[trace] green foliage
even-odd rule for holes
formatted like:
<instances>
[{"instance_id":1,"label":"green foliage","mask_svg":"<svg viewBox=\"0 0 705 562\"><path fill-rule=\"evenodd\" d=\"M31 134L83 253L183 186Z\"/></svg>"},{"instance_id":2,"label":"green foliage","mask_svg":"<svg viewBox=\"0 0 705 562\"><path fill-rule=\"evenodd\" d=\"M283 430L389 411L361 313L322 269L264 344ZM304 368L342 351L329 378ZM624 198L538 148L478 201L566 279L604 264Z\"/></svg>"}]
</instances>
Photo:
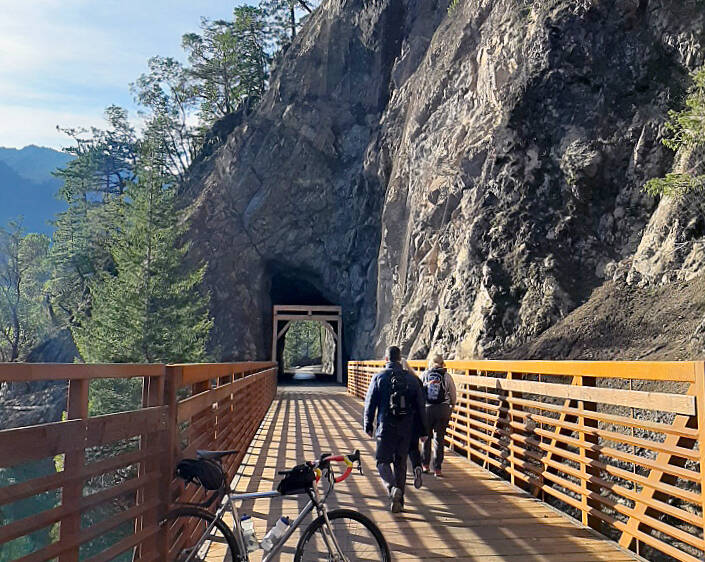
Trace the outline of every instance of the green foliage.
<instances>
[{"instance_id":1,"label":"green foliage","mask_svg":"<svg viewBox=\"0 0 705 562\"><path fill-rule=\"evenodd\" d=\"M705 188L705 67L692 74L692 84L689 89L685 104L685 108L680 111L669 111L669 120L666 124L668 135L662 142L671 149L678 152L678 170L668 174L663 178L650 179L643 188L652 195L670 195L679 196L693 192L702 192Z\"/></svg>"},{"instance_id":2,"label":"green foliage","mask_svg":"<svg viewBox=\"0 0 705 562\"><path fill-rule=\"evenodd\" d=\"M148 72L140 76L130 87L136 101L144 108L147 135L164 139L167 159L167 167L170 173L179 180L183 180L190 164L195 157L202 141L202 130L191 122L190 116L198 106L198 84L194 83L188 70L175 59L156 56L148 60Z\"/></svg>"},{"instance_id":3,"label":"green foliage","mask_svg":"<svg viewBox=\"0 0 705 562\"><path fill-rule=\"evenodd\" d=\"M50 311L55 322L63 327L75 324L77 317L85 313L88 307L88 283L98 272L113 269L113 264L109 249L109 243L120 221L123 197L128 184L134 180L137 155L137 141L135 131L129 124L127 112L116 106L106 108L106 129L63 129L73 139L73 145L66 149L76 157L54 175L64 181L58 195L67 202L67 210L57 216L51 250L52 274L48 284Z\"/></svg>"},{"instance_id":4,"label":"green foliage","mask_svg":"<svg viewBox=\"0 0 705 562\"><path fill-rule=\"evenodd\" d=\"M233 29L237 42L238 60L237 64L238 86L238 94L240 99L251 104L258 102L264 94L266 87L268 75L267 71L270 59L266 51L267 37L265 15L262 10L251 6L242 6L234 8L234 20Z\"/></svg>"},{"instance_id":5,"label":"green foliage","mask_svg":"<svg viewBox=\"0 0 705 562\"><path fill-rule=\"evenodd\" d=\"M449 14L453 12L458 6L459 2L459 0L451 0L447 10Z\"/></svg>"},{"instance_id":6,"label":"green foliage","mask_svg":"<svg viewBox=\"0 0 705 562\"><path fill-rule=\"evenodd\" d=\"M11 221L6 228L0 228L0 357L4 361L15 361L21 359L47 332L49 322L43 307L44 297L43 288L49 274L48 254L49 248L49 240L44 234L25 234L19 222Z\"/></svg>"},{"instance_id":7,"label":"green foliage","mask_svg":"<svg viewBox=\"0 0 705 562\"><path fill-rule=\"evenodd\" d=\"M293 40L297 34L306 17L311 14L319 3L307 0L261 0L259 6L266 18L267 22L267 33L269 40L275 48L286 48Z\"/></svg>"},{"instance_id":8,"label":"green foliage","mask_svg":"<svg viewBox=\"0 0 705 562\"><path fill-rule=\"evenodd\" d=\"M286 333L283 354L283 358L284 366L287 368L320 360L322 353L322 340L324 327L319 322L301 321L297 321L292 323Z\"/></svg>"},{"instance_id":9,"label":"green foliage","mask_svg":"<svg viewBox=\"0 0 705 562\"><path fill-rule=\"evenodd\" d=\"M124 203L123 220L111 243L111 254L116 271L103 271L90 282L91 310L74 329L74 337L83 358L89 362L157 362L200 361L205 358L205 345L212 323L208 316L208 300L198 290L206 267L190 268L184 265L188 246L180 243L185 227L176 212L172 179L168 172L164 143L158 138L147 138L142 143L136 181L128 187Z\"/></svg>"},{"instance_id":10,"label":"green foliage","mask_svg":"<svg viewBox=\"0 0 705 562\"><path fill-rule=\"evenodd\" d=\"M266 87L268 56L265 50L266 40L264 14L262 10L249 6L234 8L234 18L232 22L221 20L211 21L204 18L201 22L201 33L190 33L183 36L182 45L187 53L190 66L188 73L196 86L195 91L200 103L199 117L204 125L209 126L222 117L234 111L242 102L255 103L260 99Z\"/></svg>"}]
</instances>

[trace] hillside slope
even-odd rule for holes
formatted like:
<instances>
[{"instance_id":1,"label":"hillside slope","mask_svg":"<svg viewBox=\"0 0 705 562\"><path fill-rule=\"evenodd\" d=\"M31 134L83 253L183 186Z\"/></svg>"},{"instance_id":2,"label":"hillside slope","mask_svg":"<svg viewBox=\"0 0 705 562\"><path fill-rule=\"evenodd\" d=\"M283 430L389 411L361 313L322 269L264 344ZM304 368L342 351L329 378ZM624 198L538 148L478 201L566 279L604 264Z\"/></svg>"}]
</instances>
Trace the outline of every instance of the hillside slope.
<instances>
[{"instance_id":1,"label":"hillside slope","mask_svg":"<svg viewBox=\"0 0 705 562\"><path fill-rule=\"evenodd\" d=\"M72 156L49 148L29 146L22 149L0 148L0 224L4 225L11 219L23 217L23 225L26 231L50 234L54 228L49 224L56 214L66 209L65 203L57 198L61 182L51 175L52 170L65 165Z\"/></svg>"},{"instance_id":2,"label":"hillside slope","mask_svg":"<svg viewBox=\"0 0 705 562\"><path fill-rule=\"evenodd\" d=\"M530 343L511 351L509 357L519 359L651 360L684 360L703 357L705 353L705 274L690 281L679 281L660 286L640 287L610 281L596 290L588 301Z\"/></svg>"}]
</instances>

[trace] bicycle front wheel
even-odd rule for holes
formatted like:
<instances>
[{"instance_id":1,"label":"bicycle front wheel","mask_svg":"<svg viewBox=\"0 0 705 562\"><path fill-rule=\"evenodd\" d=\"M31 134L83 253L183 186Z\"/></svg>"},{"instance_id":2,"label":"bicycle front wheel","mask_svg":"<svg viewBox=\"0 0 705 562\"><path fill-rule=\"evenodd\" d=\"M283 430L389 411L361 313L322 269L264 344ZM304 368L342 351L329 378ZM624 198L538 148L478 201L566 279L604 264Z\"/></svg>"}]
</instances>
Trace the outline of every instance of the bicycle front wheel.
<instances>
[{"instance_id":1,"label":"bicycle front wheel","mask_svg":"<svg viewBox=\"0 0 705 562\"><path fill-rule=\"evenodd\" d=\"M242 556L236 556L238 549L235 537L227 525L221 519L215 520L214 514L199 508L186 506L177 508L167 514L161 524L170 526L170 539L176 548L173 557L174 562L204 562L215 557L229 560L240 560Z\"/></svg>"},{"instance_id":2,"label":"bicycle front wheel","mask_svg":"<svg viewBox=\"0 0 705 562\"><path fill-rule=\"evenodd\" d=\"M391 559L388 545L382 533L375 523L365 516L356 511L344 509L329 511L328 516L332 532L345 558L342 560L351 562L356 561L389 562ZM339 560L338 554L335 549L323 516L319 516L305 530L298 542L295 557L295 562L323 561Z\"/></svg>"}]
</instances>

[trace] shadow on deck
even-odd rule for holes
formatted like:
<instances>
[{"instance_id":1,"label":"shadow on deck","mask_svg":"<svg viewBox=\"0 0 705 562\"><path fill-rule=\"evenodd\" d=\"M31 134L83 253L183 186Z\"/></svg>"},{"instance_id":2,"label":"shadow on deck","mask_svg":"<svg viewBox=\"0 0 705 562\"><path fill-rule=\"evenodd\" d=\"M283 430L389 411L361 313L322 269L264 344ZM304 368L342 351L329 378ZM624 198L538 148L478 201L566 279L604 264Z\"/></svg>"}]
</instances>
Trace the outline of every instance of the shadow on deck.
<instances>
[{"instance_id":1,"label":"shadow on deck","mask_svg":"<svg viewBox=\"0 0 705 562\"><path fill-rule=\"evenodd\" d=\"M272 490L280 478L275 472L315 458L322 453L347 453L359 448L363 454L364 476L357 474L337 486L328 503L330 508L343 507L354 508L370 516L381 528L389 544L394 560L435 560L446 559L499 561L504 560L539 561L558 560L562 562L607 560L612 561L636 560L636 556L618 548L616 544L586 528L580 526L546 505L459 456L449 453L444 464L445 479L426 476L422 490L407 487L406 512L396 516L389 512L384 488L376 472L374 457L374 442L363 433L360 422L362 406L361 401L348 395L343 387L287 385L281 387L233 483L239 493ZM293 516L306 502L305 495L293 498L250 501L242 506L241 513L253 514L257 536L261 539L270 525L283 515ZM299 534L298 530L283 549L281 560L292 560Z\"/></svg>"}]
</instances>

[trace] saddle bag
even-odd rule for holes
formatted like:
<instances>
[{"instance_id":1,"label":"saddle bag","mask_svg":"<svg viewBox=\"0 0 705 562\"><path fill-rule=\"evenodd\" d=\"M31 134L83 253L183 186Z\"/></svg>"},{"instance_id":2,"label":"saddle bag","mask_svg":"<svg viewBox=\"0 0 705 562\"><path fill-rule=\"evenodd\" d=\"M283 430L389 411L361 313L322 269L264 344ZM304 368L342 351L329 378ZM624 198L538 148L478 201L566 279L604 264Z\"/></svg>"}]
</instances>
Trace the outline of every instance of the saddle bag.
<instances>
[{"instance_id":1,"label":"saddle bag","mask_svg":"<svg viewBox=\"0 0 705 562\"><path fill-rule=\"evenodd\" d=\"M225 474L220 464L214 461L206 459L183 459L177 464L176 471L176 475L186 481L187 484L192 482L202 486L208 490L217 490L225 485Z\"/></svg>"}]
</instances>

